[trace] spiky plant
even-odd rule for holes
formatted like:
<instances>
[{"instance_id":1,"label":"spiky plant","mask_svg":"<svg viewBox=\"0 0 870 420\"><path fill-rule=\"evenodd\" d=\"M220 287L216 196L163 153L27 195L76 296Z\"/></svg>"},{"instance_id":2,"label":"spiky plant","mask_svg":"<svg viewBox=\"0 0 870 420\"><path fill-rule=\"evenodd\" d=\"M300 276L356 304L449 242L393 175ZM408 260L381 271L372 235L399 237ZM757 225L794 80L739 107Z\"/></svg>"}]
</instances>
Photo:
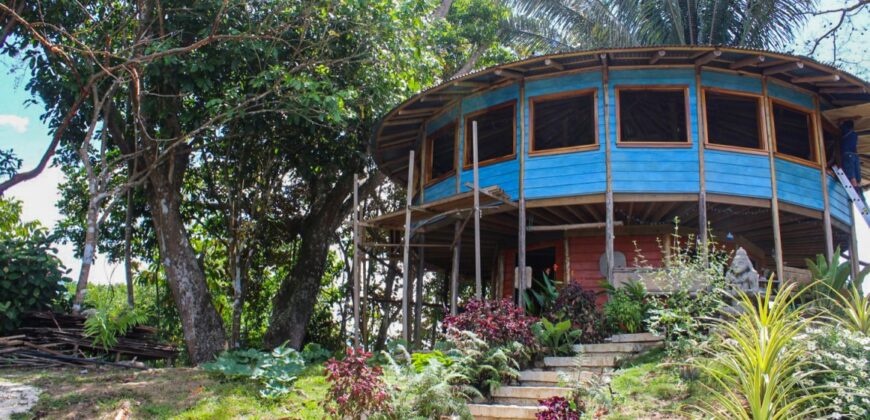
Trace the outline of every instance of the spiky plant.
<instances>
[{"instance_id":1,"label":"spiky plant","mask_svg":"<svg viewBox=\"0 0 870 420\"><path fill-rule=\"evenodd\" d=\"M847 292L842 293L832 289L832 296L828 297L830 304L830 309L828 315L836 324L853 332L864 334L866 336L870 336L870 296L865 296L862 290L858 288L856 284L852 284Z\"/></svg>"}]
</instances>

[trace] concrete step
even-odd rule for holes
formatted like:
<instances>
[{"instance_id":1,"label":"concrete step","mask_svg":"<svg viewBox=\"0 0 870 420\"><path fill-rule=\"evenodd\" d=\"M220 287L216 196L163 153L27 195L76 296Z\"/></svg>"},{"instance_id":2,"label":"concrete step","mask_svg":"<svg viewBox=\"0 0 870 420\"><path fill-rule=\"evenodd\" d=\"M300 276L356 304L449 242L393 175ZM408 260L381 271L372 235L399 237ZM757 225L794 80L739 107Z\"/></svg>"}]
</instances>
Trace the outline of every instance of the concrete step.
<instances>
[{"instance_id":1,"label":"concrete step","mask_svg":"<svg viewBox=\"0 0 870 420\"><path fill-rule=\"evenodd\" d=\"M536 419L536 413L542 410L544 407L536 406L508 405L499 404L467 404L470 412L473 417L478 420L486 420L505 419L509 420L518 419Z\"/></svg>"},{"instance_id":2,"label":"concrete step","mask_svg":"<svg viewBox=\"0 0 870 420\"><path fill-rule=\"evenodd\" d=\"M504 404L530 406L539 406L539 400L547 399L556 396L567 397L571 394L572 388L548 386L503 386L493 392L492 396L495 402L499 404Z\"/></svg>"},{"instance_id":3,"label":"concrete step","mask_svg":"<svg viewBox=\"0 0 870 420\"><path fill-rule=\"evenodd\" d=\"M644 344L640 343L623 343L619 342L617 343L582 344L579 344L572 347L578 353L615 353L624 354L637 353L643 351L645 348Z\"/></svg>"},{"instance_id":4,"label":"concrete step","mask_svg":"<svg viewBox=\"0 0 870 420\"><path fill-rule=\"evenodd\" d=\"M520 371L518 381L525 386L552 386L564 383L569 384L576 382L590 382L594 377L599 375L598 373L586 371L571 370L563 371L543 370L528 370Z\"/></svg>"},{"instance_id":5,"label":"concrete step","mask_svg":"<svg viewBox=\"0 0 870 420\"><path fill-rule=\"evenodd\" d=\"M616 367L617 365L618 358L614 356L594 355L584 355L576 357L544 357L544 366L550 368L609 368Z\"/></svg>"},{"instance_id":6,"label":"concrete step","mask_svg":"<svg viewBox=\"0 0 870 420\"><path fill-rule=\"evenodd\" d=\"M624 334L620 334L611 336L608 340L612 343L628 343L651 342L659 342L663 341L663 338L647 332L647 333Z\"/></svg>"}]
</instances>

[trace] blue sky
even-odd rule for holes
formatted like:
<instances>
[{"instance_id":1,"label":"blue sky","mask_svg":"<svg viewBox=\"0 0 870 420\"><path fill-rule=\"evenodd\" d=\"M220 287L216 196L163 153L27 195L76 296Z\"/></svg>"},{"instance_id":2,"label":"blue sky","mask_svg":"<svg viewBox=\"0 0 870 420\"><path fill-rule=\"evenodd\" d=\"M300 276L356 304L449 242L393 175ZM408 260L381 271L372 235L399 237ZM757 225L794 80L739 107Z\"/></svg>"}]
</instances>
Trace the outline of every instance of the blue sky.
<instances>
[{"instance_id":1,"label":"blue sky","mask_svg":"<svg viewBox=\"0 0 870 420\"><path fill-rule=\"evenodd\" d=\"M50 133L39 117L44 110L42 105L24 105L25 101L32 99L25 89L28 73L19 63L4 56L0 60L0 132L0 149L6 150L11 148L24 161L22 170L33 168L39 160L50 140ZM41 176L10 189L9 194L24 202L24 219L41 221L45 226L53 226L60 216L55 206L58 197L57 186L64 178L58 168L49 168ZM852 21L859 31L846 31L838 41L842 45L837 52L839 58L848 62L843 69L866 78L870 77L870 31L860 29L870 28L870 9ZM807 43L827 31L838 14L811 18L809 24L801 30L799 38L788 50L802 55L808 51ZM91 275L92 282L123 282L123 270L98 258ZM867 225L859 222L859 252L864 260L870 259L870 230ZM70 245L59 246L59 256L66 266L77 271L80 263L74 258ZM815 56L818 60L826 62L832 61L834 52L829 41L820 45ZM844 1L824 0L820 2L820 10L836 9L847 3L851 4L857 0Z\"/></svg>"}]
</instances>

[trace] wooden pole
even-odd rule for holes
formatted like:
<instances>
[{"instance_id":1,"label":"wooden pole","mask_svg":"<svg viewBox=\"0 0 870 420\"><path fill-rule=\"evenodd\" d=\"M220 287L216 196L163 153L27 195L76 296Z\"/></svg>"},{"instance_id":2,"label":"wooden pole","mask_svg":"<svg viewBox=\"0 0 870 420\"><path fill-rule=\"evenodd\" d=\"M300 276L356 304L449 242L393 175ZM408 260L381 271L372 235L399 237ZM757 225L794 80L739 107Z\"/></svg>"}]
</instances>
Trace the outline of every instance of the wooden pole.
<instances>
[{"instance_id":1,"label":"wooden pole","mask_svg":"<svg viewBox=\"0 0 870 420\"><path fill-rule=\"evenodd\" d=\"M420 349L422 344L421 339L422 314L423 304L423 284L425 273L425 248L421 248L417 251L418 261L416 273L415 296L414 329L413 328L414 347ZM421 235L420 241L424 241L426 239Z\"/></svg>"},{"instance_id":2,"label":"wooden pole","mask_svg":"<svg viewBox=\"0 0 870 420\"><path fill-rule=\"evenodd\" d=\"M355 329L353 338L355 347L359 348L360 344L361 321L360 318L360 255L359 249L360 245L359 230L359 199L358 195L359 179L358 175L354 173L353 198L353 261L352 272L353 294L353 305L354 327Z\"/></svg>"},{"instance_id":3,"label":"wooden pole","mask_svg":"<svg viewBox=\"0 0 870 420\"><path fill-rule=\"evenodd\" d=\"M478 155L478 126L476 120L472 122L472 132L473 162L474 202L475 256L475 295L476 299L482 299L481 257L480 242L480 205Z\"/></svg>"},{"instance_id":4,"label":"wooden pole","mask_svg":"<svg viewBox=\"0 0 870 420\"><path fill-rule=\"evenodd\" d=\"M605 252L607 264L607 281L612 284L613 280L614 260L614 213L613 182L612 167L611 162L612 158L610 128L610 110L609 72L606 54L601 54L602 66L603 88L605 131L605 153L606 175L606 189L605 206L606 204Z\"/></svg>"},{"instance_id":5,"label":"wooden pole","mask_svg":"<svg viewBox=\"0 0 870 420\"><path fill-rule=\"evenodd\" d=\"M409 308L408 303L410 298L409 277L410 267L409 262L409 258L411 231L411 208L414 191L414 150L409 151L408 180L406 198L403 259L403 283L402 312L403 318L402 337L407 343L409 340Z\"/></svg>"},{"instance_id":6,"label":"wooden pole","mask_svg":"<svg viewBox=\"0 0 870 420\"><path fill-rule=\"evenodd\" d=\"M520 155L519 153L520 162L518 212L518 241L516 281L519 286L517 289L517 302L521 311L525 313L524 294L526 257L526 205L524 185L524 170L525 164L526 146L528 138L525 107L526 107L525 88L524 80L520 82L520 98L521 104L520 108L521 124Z\"/></svg>"},{"instance_id":7,"label":"wooden pole","mask_svg":"<svg viewBox=\"0 0 870 420\"><path fill-rule=\"evenodd\" d=\"M857 238L857 223L859 223L859 215L855 210L855 206L850 202L851 224L850 247L849 253L851 268L851 277L853 280L858 278L860 270L860 265L859 252Z\"/></svg>"},{"instance_id":8,"label":"wooden pole","mask_svg":"<svg viewBox=\"0 0 870 420\"><path fill-rule=\"evenodd\" d=\"M815 109L814 116L814 123L817 140L816 145L821 164L821 179L824 208L823 215L823 220L825 239L825 247L826 257L830 263L833 259L834 253L829 194L827 178L827 159L823 132L821 112L819 100L815 95L814 100Z\"/></svg>"},{"instance_id":9,"label":"wooden pole","mask_svg":"<svg viewBox=\"0 0 870 420\"><path fill-rule=\"evenodd\" d=\"M708 226L707 217L706 194L705 159L706 129L705 96L703 92L701 78L701 70L699 66L695 67L697 114L698 136L699 178L699 205L698 209L699 215L698 221L699 227L699 238L704 251L704 256L706 257L708 238Z\"/></svg>"},{"instance_id":10,"label":"wooden pole","mask_svg":"<svg viewBox=\"0 0 870 420\"><path fill-rule=\"evenodd\" d=\"M450 289L450 315L457 315L458 290L459 276L459 270L461 246L461 235L462 225L458 220L454 225L455 229L455 237L458 238L453 248L453 258L451 270Z\"/></svg>"},{"instance_id":11,"label":"wooden pole","mask_svg":"<svg viewBox=\"0 0 870 420\"><path fill-rule=\"evenodd\" d=\"M767 77L762 77L764 115L769 162L772 193L771 206L773 229L774 237L776 272L777 277L781 285L784 280L784 271L780 225L779 207L776 176L776 171L774 149L774 136L772 124L772 111L770 108L770 102L767 83Z\"/></svg>"}]
</instances>

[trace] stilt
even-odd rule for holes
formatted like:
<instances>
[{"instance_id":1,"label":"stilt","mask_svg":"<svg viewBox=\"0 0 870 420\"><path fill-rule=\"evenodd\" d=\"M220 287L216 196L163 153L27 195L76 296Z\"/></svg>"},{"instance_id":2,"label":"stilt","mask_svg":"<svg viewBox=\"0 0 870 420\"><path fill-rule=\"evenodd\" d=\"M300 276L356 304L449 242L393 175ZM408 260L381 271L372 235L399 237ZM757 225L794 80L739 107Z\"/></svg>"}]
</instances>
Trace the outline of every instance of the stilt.
<instances>
[{"instance_id":1,"label":"stilt","mask_svg":"<svg viewBox=\"0 0 870 420\"><path fill-rule=\"evenodd\" d=\"M820 173L824 208L823 213L823 225L825 237L825 254L829 263L833 260L834 252L829 193L828 187L827 166L827 159L822 124L820 105L817 96L814 100L815 107L814 120L815 131L817 140L816 145L820 157L821 167Z\"/></svg>"},{"instance_id":2,"label":"stilt","mask_svg":"<svg viewBox=\"0 0 870 420\"><path fill-rule=\"evenodd\" d=\"M359 249L360 245L359 218L359 203L358 190L359 182L358 175L354 173L353 198L353 262L352 271L353 295L354 339L354 346L358 348L360 345L361 329L360 308L360 254Z\"/></svg>"},{"instance_id":3,"label":"stilt","mask_svg":"<svg viewBox=\"0 0 870 420\"><path fill-rule=\"evenodd\" d=\"M771 187L772 191L771 208L773 226L774 242L774 248L777 280L782 284L784 277L784 270L782 244L780 225L779 203L777 187L775 159L774 152L775 148L773 142L773 130L771 126L771 111L769 107L769 100L767 84L767 77L763 77L762 82L764 110L765 131L767 143L770 171Z\"/></svg>"},{"instance_id":4,"label":"stilt","mask_svg":"<svg viewBox=\"0 0 870 420\"><path fill-rule=\"evenodd\" d=\"M417 251L418 261L416 273L414 321L413 339L414 348L420 349L422 344L421 339L422 314L423 304L423 283L425 275L425 248L421 248ZM421 242L425 240L421 235Z\"/></svg>"},{"instance_id":5,"label":"stilt","mask_svg":"<svg viewBox=\"0 0 870 420\"><path fill-rule=\"evenodd\" d=\"M477 121L472 121L473 162L474 202L475 254L475 299L482 299L481 257L480 242L480 220L481 216L480 209L479 179L478 162L478 130Z\"/></svg>"},{"instance_id":6,"label":"stilt","mask_svg":"<svg viewBox=\"0 0 870 420\"><path fill-rule=\"evenodd\" d=\"M610 104L609 72L606 54L601 54L600 58L602 62L603 92L605 114L605 155L606 177L606 185L605 204L606 208L605 223L605 253L607 269L607 281L612 284L613 280L614 260L614 210L613 187L611 160L610 121L609 102Z\"/></svg>"},{"instance_id":7,"label":"stilt","mask_svg":"<svg viewBox=\"0 0 870 420\"><path fill-rule=\"evenodd\" d=\"M696 97L701 98L697 101L698 129L697 135L698 143L699 167L699 203L698 212L699 236L700 244L703 250L706 262L708 246L708 226L707 217L706 194L705 160L706 132L706 117L704 105L704 97L701 79L700 66L695 66L696 92Z\"/></svg>"},{"instance_id":8,"label":"stilt","mask_svg":"<svg viewBox=\"0 0 870 420\"><path fill-rule=\"evenodd\" d=\"M404 239L403 258L403 279L402 314L403 318L402 337L407 343L409 340L409 330L410 326L409 313L409 301L410 297L409 278L410 267L409 258L411 231L411 209L414 190L414 150L409 151L408 178L405 213Z\"/></svg>"},{"instance_id":9,"label":"stilt","mask_svg":"<svg viewBox=\"0 0 870 420\"><path fill-rule=\"evenodd\" d=\"M851 224L851 232L849 256L851 265L851 279L857 279L861 269L860 264L859 251L857 239L857 224L861 219L859 214L855 211L855 207L850 202Z\"/></svg>"},{"instance_id":10,"label":"stilt","mask_svg":"<svg viewBox=\"0 0 870 420\"><path fill-rule=\"evenodd\" d=\"M450 315L457 315L458 288L459 278L459 267L460 261L462 225L458 220L454 225L455 227L455 239L453 249L453 258L451 270L450 285Z\"/></svg>"},{"instance_id":11,"label":"stilt","mask_svg":"<svg viewBox=\"0 0 870 420\"><path fill-rule=\"evenodd\" d=\"M520 125L521 130L520 153L520 165L518 211L518 242L517 261L514 280L519 287L516 288L517 297L516 301L521 311L525 313L524 294L524 286L526 283L525 275L526 257L526 237L527 233L526 220L526 205L524 187L524 178L526 147L528 140L527 122L525 112L526 105L525 88L524 79L520 84L520 94L521 104L520 111L522 123Z\"/></svg>"}]
</instances>

